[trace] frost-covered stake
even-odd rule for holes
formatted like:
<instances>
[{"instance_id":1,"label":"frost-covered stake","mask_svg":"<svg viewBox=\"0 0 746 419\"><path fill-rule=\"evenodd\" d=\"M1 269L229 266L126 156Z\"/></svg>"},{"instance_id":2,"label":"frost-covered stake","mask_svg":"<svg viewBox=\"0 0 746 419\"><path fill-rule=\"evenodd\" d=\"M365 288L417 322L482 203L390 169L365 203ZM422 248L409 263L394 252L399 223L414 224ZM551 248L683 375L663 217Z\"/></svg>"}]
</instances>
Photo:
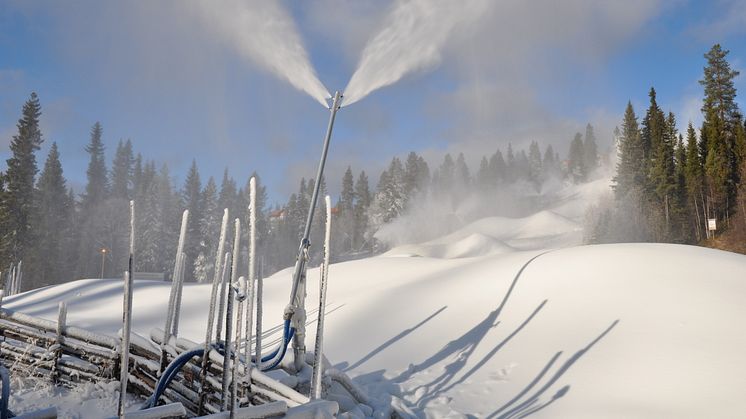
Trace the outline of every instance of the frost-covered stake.
<instances>
[{"instance_id":1,"label":"frost-covered stake","mask_svg":"<svg viewBox=\"0 0 746 419\"><path fill-rule=\"evenodd\" d=\"M226 340L222 337L224 317L227 286L227 284L230 278L230 265L232 260L230 252L226 252L224 262L222 268L221 278L220 299L217 315L216 338L216 342L223 342Z\"/></svg>"},{"instance_id":2,"label":"frost-covered stake","mask_svg":"<svg viewBox=\"0 0 746 419\"><path fill-rule=\"evenodd\" d=\"M234 290L232 285L236 282L237 278L238 264L238 256L240 249L240 236L241 232L240 219L235 218L234 225L233 259L231 264L230 285L228 288L228 293L226 315L226 344L223 369L223 374L222 391L223 397L222 410L227 410L230 397L228 385L229 376L228 372L229 366L229 360L233 353L233 361L235 364L238 360L236 354L239 348L232 348L233 309ZM239 344L240 340L236 338L236 343ZM240 324L235 326L240 330Z\"/></svg>"},{"instance_id":3,"label":"frost-covered stake","mask_svg":"<svg viewBox=\"0 0 746 419\"><path fill-rule=\"evenodd\" d=\"M240 348L241 344L241 336L242 332L241 328L243 320L243 304L247 297L247 282L245 277L241 276L234 284L232 284L238 305L235 338L235 350L233 356L233 362L231 376L231 403L230 407L231 415L235 412L239 381Z\"/></svg>"},{"instance_id":4,"label":"frost-covered stake","mask_svg":"<svg viewBox=\"0 0 746 419\"><path fill-rule=\"evenodd\" d=\"M226 207L223 216L221 226L217 252L215 262L214 272L212 284L207 326L206 330L205 339L204 353L208 354L211 348L211 340L215 318L216 301L219 287L220 287L222 254L224 250L224 245L227 228L229 212ZM205 388L206 384L207 370L209 366L209 356L203 356L200 374L200 396L197 414L202 415L204 412L204 406L206 395Z\"/></svg>"},{"instance_id":5,"label":"frost-covered stake","mask_svg":"<svg viewBox=\"0 0 746 419\"><path fill-rule=\"evenodd\" d=\"M248 277L246 313L245 340L245 374L248 378L251 366L250 360L252 352L251 345L253 322L254 298L254 285L256 268L256 180L253 176L250 180L249 203L249 244ZM257 357L257 363L261 363L261 359Z\"/></svg>"},{"instance_id":6,"label":"frost-covered stake","mask_svg":"<svg viewBox=\"0 0 746 419\"><path fill-rule=\"evenodd\" d=\"M183 252L183 250L189 212L189 211L185 209L182 216L180 234L177 249L172 278L171 292L170 292L165 325L164 330L164 337L162 345L161 363L160 374L164 371L167 365L167 353L165 347L169 341L170 333L172 329L174 306L176 302L176 294L178 290L178 272L181 266L180 257Z\"/></svg>"},{"instance_id":7,"label":"frost-covered stake","mask_svg":"<svg viewBox=\"0 0 746 419\"><path fill-rule=\"evenodd\" d=\"M256 310L257 314L256 325L256 356L255 356L257 368L261 371L262 369L262 315L263 308L262 304L263 286L263 275L262 268L260 268L256 286L256 303L257 307Z\"/></svg>"},{"instance_id":8,"label":"frost-covered stake","mask_svg":"<svg viewBox=\"0 0 746 419\"><path fill-rule=\"evenodd\" d=\"M232 304L231 299L232 295L231 286L226 284L231 274L230 270L232 261L232 256L231 252L226 252L225 259L225 263L223 267L223 288L227 293L226 300L225 320L219 319L218 328L217 332L218 336L217 343L222 342L224 351L222 368L221 387L221 410L225 410L226 397L228 373L227 371L229 363L231 340L227 338L221 340L220 337L222 326L222 322L226 321L226 337L230 335L232 329L230 325L230 319L232 316Z\"/></svg>"},{"instance_id":9,"label":"frost-covered stake","mask_svg":"<svg viewBox=\"0 0 746 419\"><path fill-rule=\"evenodd\" d=\"M8 294L6 295L10 296L14 295L15 282L15 268L11 262L11 264L9 268L7 282Z\"/></svg>"},{"instance_id":10,"label":"frost-covered stake","mask_svg":"<svg viewBox=\"0 0 746 419\"><path fill-rule=\"evenodd\" d=\"M132 279L129 272L124 271L124 290L123 313L123 322L121 348L120 375L120 392L118 404L118 416L124 419L124 407L126 396L128 379L131 323L132 297Z\"/></svg>"},{"instance_id":11,"label":"frost-covered stake","mask_svg":"<svg viewBox=\"0 0 746 419\"><path fill-rule=\"evenodd\" d=\"M133 276L134 254L135 232L135 214L134 201L130 200L130 236L129 247L128 270L124 274L123 314L123 322L121 348L120 375L120 396L118 406L118 416L124 419L124 407L127 389L129 368L130 335L131 333L131 319L133 296Z\"/></svg>"},{"instance_id":12,"label":"frost-covered stake","mask_svg":"<svg viewBox=\"0 0 746 419\"><path fill-rule=\"evenodd\" d=\"M178 288L176 296L176 301L174 310L172 332L170 333L174 336L178 336L178 331L182 299L184 279L186 267L186 255L182 252L180 262L179 277Z\"/></svg>"},{"instance_id":13,"label":"frost-covered stake","mask_svg":"<svg viewBox=\"0 0 746 419\"><path fill-rule=\"evenodd\" d=\"M65 301L60 301L58 305L58 319L56 327L56 347L54 353L54 360L53 379L56 384L59 380L60 373L59 368L59 361L62 355L63 351L64 336L66 325L67 306Z\"/></svg>"},{"instance_id":14,"label":"frost-covered stake","mask_svg":"<svg viewBox=\"0 0 746 419\"><path fill-rule=\"evenodd\" d=\"M320 270L320 283L319 306L316 337L314 353L313 370L310 395L312 399L321 399L321 379L323 340L326 294L330 259L331 219L331 200L328 195L325 197L326 211L325 241L324 244L324 257L323 264Z\"/></svg>"},{"instance_id":15,"label":"frost-covered stake","mask_svg":"<svg viewBox=\"0 0 746 419\"><path fill-rule=\"evenodd\" d=\"M18 262L17 267L15 271L14 286L14 295L18 294L21 292L22 286L21 287L22 281L23 272L22 267L22 260Z\"/></svg>"}]
</instances>

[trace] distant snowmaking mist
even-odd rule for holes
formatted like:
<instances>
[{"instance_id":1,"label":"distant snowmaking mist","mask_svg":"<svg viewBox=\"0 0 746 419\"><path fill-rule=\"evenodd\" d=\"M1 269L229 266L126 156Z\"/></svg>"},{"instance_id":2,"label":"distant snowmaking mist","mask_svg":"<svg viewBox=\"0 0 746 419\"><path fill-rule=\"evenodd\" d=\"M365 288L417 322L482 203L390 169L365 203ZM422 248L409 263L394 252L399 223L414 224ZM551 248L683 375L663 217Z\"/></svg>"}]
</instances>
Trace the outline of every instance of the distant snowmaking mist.
<instances>
[{"instance_id":1,"label":"distant snowmaking mist","mask_svg":"<svg viewBox=\"0 0 746 419\"><path fill-rule=\"evenodd\" d=\"M332 96L317 76L293 19L282 7L279 2L270 1L254 2L244 2L233 0L217 2L204 2L188 3L210 28L218 33L226 43L232 44L240 54L278 77L287 81L296 88L306 93L326 107L326 100Z\"/></svg>"},{"instance_id":2,"label":"distant snowmaking mist","mask_svg":"<svg viewBox=\"0 0 746 419\"><path fill-rule=\"evenodd\" d=\"M417 0L401 1L395 3L382 25L380 32L369 40L363 51L356 70L346 87L344 105L350 105L360 100L375 90L395 83L407 74L433 67L439 63L441 50L454 29L472 22L486 10L489 2L484 0L471 0L463 2L454 2L446 0Z\"/></svg>"}]
</instances>

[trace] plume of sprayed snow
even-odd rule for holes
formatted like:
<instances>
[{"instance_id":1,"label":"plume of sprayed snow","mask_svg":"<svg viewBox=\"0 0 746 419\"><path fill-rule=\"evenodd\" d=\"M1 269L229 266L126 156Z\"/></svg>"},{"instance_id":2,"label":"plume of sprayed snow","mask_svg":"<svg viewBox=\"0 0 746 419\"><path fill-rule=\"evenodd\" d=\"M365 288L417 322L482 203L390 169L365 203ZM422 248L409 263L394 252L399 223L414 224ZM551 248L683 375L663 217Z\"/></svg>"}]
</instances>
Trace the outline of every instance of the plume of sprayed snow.
<instances>
[{"instance_id":1,"label":"plume of sprayed snow","mask_svg":"<svg viewBox=\"0 0 746 419\"><path fill-rule=\"evenodd\" d=\"M410 73L431 68L440 62L440 53L449 36L456 27L472 22L484 12L488 4L488 0L466 0L462 1L442 0L398 0L385 20L382 30L368 42L364 49L357 68L345 90L345 105L349 105L363 98L373 91L392 84Z\"/></svg>"},{"instance_id":2,"label":"plume of sprayed snow","mask_svg":"<svg viewBox=\"0 0 746 419\"><path fill-rule=\"evenodd\" d=\"M200 1L193 4L196 12L225 42L233 45L241 55L282 79L286 80L296 88L308 94L326 107L326 99L332 96L318 78L292 18L278 1L259 1L245 2L234 0L226 0L218 2Z\"/></svg>"}]
</instances>

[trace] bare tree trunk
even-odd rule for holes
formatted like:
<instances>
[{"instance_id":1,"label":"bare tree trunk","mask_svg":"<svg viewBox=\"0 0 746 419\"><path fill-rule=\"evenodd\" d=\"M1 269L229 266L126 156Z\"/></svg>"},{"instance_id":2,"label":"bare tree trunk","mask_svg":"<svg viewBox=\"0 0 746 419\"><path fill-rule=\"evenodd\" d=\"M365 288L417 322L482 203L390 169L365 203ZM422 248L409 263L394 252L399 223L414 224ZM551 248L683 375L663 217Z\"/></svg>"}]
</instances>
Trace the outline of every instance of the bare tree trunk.
<instances>
[{"instance_id":1,"label":"bare tree trunk","mask_svg":"<svg viewBox=\"0 0 746 419\"><path fill-rule=\"evenodd\" d=\"M701 227L700 222L700 216L696 196L693 200L693 201L695 208L695 219L696 217L695 226L695 234L697 241L701 241L701 236L700 229Z\"/></svg>"}]
</instances>

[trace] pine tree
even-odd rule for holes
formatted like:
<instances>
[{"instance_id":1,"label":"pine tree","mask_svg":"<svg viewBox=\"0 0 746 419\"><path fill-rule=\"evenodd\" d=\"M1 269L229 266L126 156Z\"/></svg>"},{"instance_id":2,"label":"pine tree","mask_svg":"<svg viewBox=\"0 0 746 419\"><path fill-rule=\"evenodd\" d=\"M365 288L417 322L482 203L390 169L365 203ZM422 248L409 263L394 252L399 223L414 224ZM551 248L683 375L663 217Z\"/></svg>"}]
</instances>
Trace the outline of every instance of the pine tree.
<instances>
[{"instance_id":1,"label":"pine tree","mask_svg":"<svg viewBox=\"0 0 746 419\"><path fill-rule=\"evenodd\" d=\"M505 178L507 181L507 183L512 183L516 181L518 177L517 174L516 161L511 142L508 145L506 159L506 174Z\"/></svg>"},{"instance_id":2,"label":"pine tree","mask_svg":"<svg viewBox=\"0 0 746 419\"><path fill-rule=\"evenodd\" d=\"M541 190L541 186L544 181L544 174L542 164L542 159L538 144L535 140L530 143L528 159L529 163L529 180L534 186L537 192Z\"/></svg>"},{"instance_id":3,"label":"pine tree","mask_svg":"<svg viewBox=\"0 0 746 419\"><path fill-rule=\"evenodd\" d=\"M704 88L704 97L702 111L705 119L701 130L703 139L705 175L709 198L715 214L718 218L727 218L730 207L734 204L739 180L740 154L737 131L741 121L741 114L735 101L736 91L734 80L740 73L732 69L726 58L730 51L724 50L716 43L705 56L708 65L704 68L704 78L699 82Z\"/></svg>"},{"instance_id":4,"label":"pine tree","mask_svg":"<svg viewBox=\"0 0 746 419\"><path fill-rule=\"evenodd\" d=\"M354 202L354 180L351 168L352 167L348 166L344 174L342 181L342 188L340 196L339 205L339 211L344 212L351 213L353 208Z\"/></svg>"},{"instance_id":5,"label":"pine tree","mask_svg":"<svg viewBox=\"0 0 746 419\"><path fill-rule=\"evenodd\" d=\"M371 205L371 227L376 230L385 224L390 222L401 214L404 209L404 188L403 175L404 171L401 162L398 158L394 157L388 167L381 175L373 202Z\"/></svg>"},{"instance_id":6,"label":"pine tree","mask_svg":"<svg viewBox=\"0 0 746 419\"><path fill-rule=\"evenodd\" d=\"M200 196L200 207L202 216L199 222L199 246L194 265L194 276L196 281L201 283L206 282L212 277L215 264L215 256L219 239L220 227L223 212L218 207L217 187L213 177L210 177L205 187Z\"/></svg>"},{"instance_id":7,"label":"pine tree","mask_svg":"<svg viewBox=\"0 0 746 419\"><path fill-rule=\"evenodd\" d=\"M687 243L692 241L692 227L688 220L690 218L689 201L686 179L687 152L683 141L683 137L680 134L676 142L675 153L675 170L674 177L675 181L674 196L674 200L672 205L674 224L674 241L681 243Z\"/></svg>"},{"instance_id":8,"label":"pine tree","mask_svg":"<svg viewBox=\"0 0 746 419\"><path fill-rule=\"evenodd\" d=\"M239 213L237 209L237 197L238 199L236 182L229 175L228 169L226 168L223 175L218 200L218 206L221 211L226 208L228 208L230 212L230 219L232 220L239 216Z\"/></svg>"},{"instance_id":9,"label":"pine tree","mask_svg":"<svg viewBox=\"0 0 746 419\"><path fill-rule=\"evenodd\" d=\"M651 203L660 209L660 213L665 221L665 228L661 229L662 236L657 237L659 241L667 241L671 240L672 214L677 212L674 199L676 186L674 153L677 137L676 123L673 113L669 113L668 118L664 120L663 131L659 139L655 136L651 137L655 148L652 152L652 158L650 164L650 171ZM656 110L649 110L650 114Z\"/></svg>"},{"instance_id":10,"label":"pine tree","mask_svg":"<svg viewBox=\"0 0 746 419\"><path fill-rule=\"evenodd\" d=\"M354 179L350 165L349 165L342 178L342 188L339 201L337 205L338 213L336 219L338 223L332 232L336 239L334 239L336 254L352 251L353 247L354 225L355 221L354 212L355 199L354 186Z\"/></svg>"},{"instance_id":11,"label":"pine tree","mask_svg":"<svg viewBox=\"0 0 746 419\"><path fill-rule=\"evenodd\" d=\"M105 204L108 197L108 185L107 172L104 153L105 149L102 138L103 130L100 123L96 122L91 129L90 141L85 149L89 154L89 162L87 170L87 181L85 192L81 198L81 236L78 249L78 262L76 266L76 276L87 278L100 276L101 254L106 248L107 265L110 269L103 273L105 277L108 272L120 272L118 265L115 271L111 270L114 260L112 249L115 244L111 239L118 238L106 233L107 227L117 223L110 222L114 215L109 212L110 208Z\"/></svg>"},{"instance_id":12,"label":"pine tree","mask_svg":"<svg viewBox=\"0 0 746 419\"><path fill-rule=\"evenodd\" d=\"M483 156L480 162L479 168L476 175L476 185L480 192L484 193L490 190L492 181L491 176L489 162L486 156Z\"/></svg>"},{"instance_id":13,"label":"pine tree","mask_svg":"<svg viewBox=\"0 0 746 419\"><path fill-rule=\"evenodd\" d=\"M73 206L69 196L58 151L57 144L53 142L37 185L35 210L31 225L35 244L31 252L32 256L29 261L27 275L29 285L34 288L65 282L71 279L71 266L66 257L66 237L70 231Z\"/></svg>"},{"instance_id":14,"label":"pine tree","mask_svg":"<svg viewBox=\"0 0 746 419\"><path fill-rule=\"evenodd\" d=\"M362 250L366 241L365 234L368 229L368 210L370 206L371 200L368 178L365 171L361 171L355 183L355 203L354 210L355 224L353 236L353 248L357 250Z\"/></svg>"},{"instance_id":15,"label":"pine tree","mask_svg":"<svg viewBox=\"0 0 746 419\"><path fill-rule=\"evenodd\" d=\"M456 165L450 153L444 156L444 160L437 170L437 176L433 176L434 190L442 196L450 196L455 185L455 181Z\"/></svg>"},{"instance_id":16,"label":"pine tree","mask_svg":"<svg viewBox=\"0 0 746 419\"><path fill-rule=\"evenodd\" d=\"M659 197L658 184L660 182L660 176L667 176L667 172L655 174L653 167L657 165L659 169L668 165L665 161L658 161L661 159L666 158L668 146L665 142L666 132L667 126L664 113L657 104L657 98L655 89L651 88L649 94L650 104L645 117L642 122L641 141L643 150L642 159L643 165L642 170L647 175L647 179L644 184L644 192L647 200L651 200L657 192Z\"/></svg>"},{"instance_id":17,"label":"pine tree","mask_svg":"<svg viewBox=\"0 0 746 419\"><path fill-rule=\"evenodd\" d=\"M105 149L102 139L103 130L100 123L96 122L91 129L90 142L85 149L90 156L87 172L87 182L81 203L84 214L89 214L108 197L108 185L107 172L104 153Z\"/></svg>"},{"instance_id":18,"label":"pine tree","mask_svg":"<svg viewBox=\"0 0 746 419\"><path fill-rule=\"evenodd\" d=\"M4 224L0 239L0 266L7 266L11 263L16 263L24 258L31 244L30 223L34 208L34 181L37 171L35 152L39 149L43 141L39 125L39 118L41 114L41 106L36 93L32 93L29 99L23 106L22 115L17 124L18 133L13 136L10 146L12 155L7 161L7 169L4 176L5 189L0 204L0 212L5 216Z\"/></svg>"},{"instance_id":19,"label":"pine tree","mask_svg":"<svg viewBox=\"0 0 746 419\"><path fill-rule=\"evenodd\" d=\"M559 162L555 158L555 152L551 144L546 147L542 163L542 166L545 174L545 178L560 177L560 171Z\"/></svg>"},{"instance_id":20,"label":"pine tree","mask_svg":"<svg viewBox=\"0 0 746 419\"><path fill-rule=\"evenodd\" d=\"M571 178L576 183L584 182L586 179L587 170L585 166L585 156L582 137L581 133L576 133L569 150L568 155L568 172Z\"/></svg>"},{"instance_id":21,"label":"pine tree","mask_svg":"<svg viewBox=\"0 0 746 419\"><path fill-rule=\"evenodd\" d=\"M593 174L598 167L598 149L594 132L592 125L588 122L586 128L583 146L584 152L584 163L587 175L589 176Z\"/></svg>"},{"instance_id":22,"label":"pine tree","mask_svg":"<svg viewBox=\"0 0 746 419\"><path fill-rule=\"evenodd\" d=\"M706 220L704 196L704 172L697 136L694 128L690 121L687 131L687 149L685 173L687 192L692 215L691 217L694 221L695 231L698 240L702 238L701 230Z\"/></svg>"},{"instance_id":23,"label":"pine tree","mask_svg":"<svg viewBox=\"0 0 746 419\"><path fill-rule=\"evenodd\" d=\"M144 179L142 156L139 152L134 160L132 174L132 195L137 203L138 199L143 195L147 185L143 185Z\"/></svg>"},{"instance_id":24,"label":"pine tree","mask_svg":"<svg viewBox=\"0 0 746 419\"><path fill-rule=\"evenodd\" d=\"M132 144L129 139L125 144L121 139L118 143L114 159L112 164L111 177L111 197L118 198L124 200L130 200L134 195L131 191L130 186L133 182L133 175L135 160L133 156Z\"/></svg>"},{"instance_id":25,"label":"pine tree","mask_svg":"<svg viewBox=\"0 0 746 419\"><path fill-rule=\"evenodd\" d=\"M632 191L641 189L645 180L645 175L643 172L643 154L642 141L637 119L631 102L628 102L624 116L619 144L617 170L617 174L614 180L614 189L616 198L620 200L624 198Z\"/></svg>"},{"instance_id":26,"label":"pine tree","mask_svg":"<svg viewBox=\"0 0 746 419\"><path fill-rule=\"evenodd\" d=\"M184 273L186 282L194 278L195 267L194 263L199 253L200 247L200 226L203 216L201 209L202 193L200 176L195 159L194 158L188 172L181 194L181 206L189 211L189 217L187 223L187 235L184 247L185 261L186 269Z\"/></svg>"},{"instance_id":27,"label":"pine tree","mask_svg":"<svg viewBox=\"0 0 746 419\"><path fill-rule=\"evenodd\" d=\"M490 186L495 189L501 184L507 182L507 167L501 151L499 149L490 157L489 164L489 168L491 180Z\"/></svg>"},{"instance_id":28,"label":"pine tree","mask_svg":"<svg viewBox=\"0 0 746 419\"><path fill-rule=\"evenodd\" d=\"M530 181L529 176L530 170L528 157L525 150L521 150L516 154L515 165L515 169L517 178L526 181Z\"/></svg>"},{"instance_id":29,"label":"pine tree","mask_svg":"<svg viewBox=\"0 0 746 419\"><path fill-rule=\"evenodd\" d=\"M417 196L425 192L430 181L430 175L428 166L424 159L416 154L415 152L410 152L405 163L404 170L404 184L407 203Z\"/></svg>"}]
</instances>

